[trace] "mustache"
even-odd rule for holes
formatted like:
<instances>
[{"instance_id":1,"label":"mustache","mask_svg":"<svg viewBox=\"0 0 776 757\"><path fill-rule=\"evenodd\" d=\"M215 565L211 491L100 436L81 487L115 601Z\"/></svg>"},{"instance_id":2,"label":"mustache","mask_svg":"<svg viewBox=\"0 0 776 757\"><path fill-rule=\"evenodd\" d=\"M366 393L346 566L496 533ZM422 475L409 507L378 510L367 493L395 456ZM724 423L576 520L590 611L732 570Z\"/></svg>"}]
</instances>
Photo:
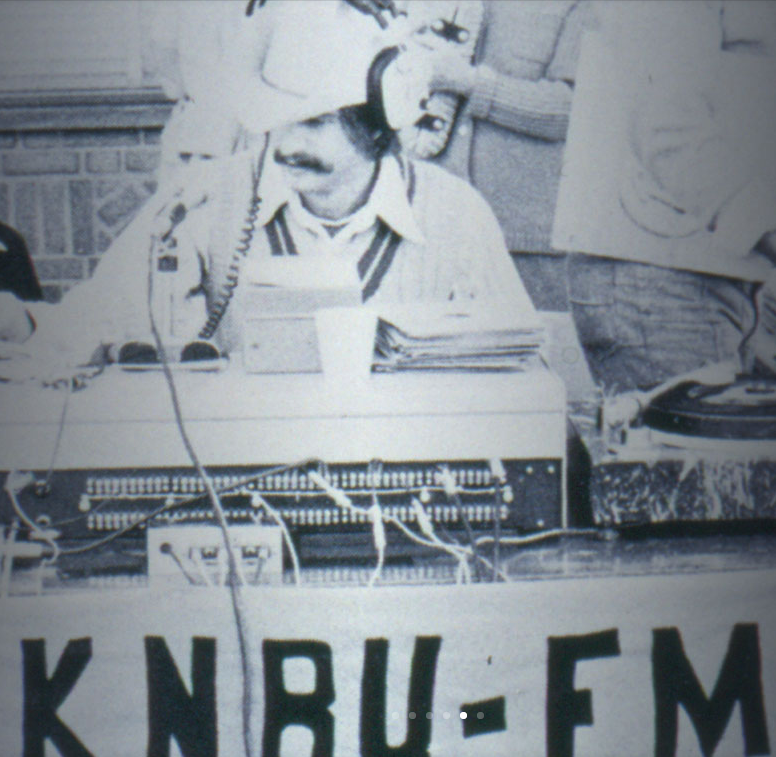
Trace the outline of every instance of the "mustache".
<instances>
[{"instance_id":1,"label":"mustache","mask_svg":"<svg viewBox=\"0 0 776 757\"><path fill-rule=\"evenodd\" d=\"M285 165L294 168L300 168L321 174L329 174L333 172L333 166L323 162L314 156L303 152L296 152L289 154L284 154L278 149L276 149L273 156L275 162L281 165Z\"/></svg>"}]
</instances>

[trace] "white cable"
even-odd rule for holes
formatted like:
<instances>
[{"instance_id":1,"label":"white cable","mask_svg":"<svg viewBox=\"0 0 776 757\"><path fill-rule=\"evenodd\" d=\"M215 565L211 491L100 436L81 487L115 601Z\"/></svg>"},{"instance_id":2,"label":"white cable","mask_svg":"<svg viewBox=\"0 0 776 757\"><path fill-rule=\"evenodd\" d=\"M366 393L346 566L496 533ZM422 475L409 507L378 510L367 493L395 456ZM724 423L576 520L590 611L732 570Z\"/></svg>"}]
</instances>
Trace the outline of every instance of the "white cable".
<instances>
[{"instance_id":1,"label":"white cable","mask_svg":"<svg viewBox=\"0 0 776 757\"><path fill-rule=\"evenodd\" d=\"M392 516L384 515L384 520L396 526L412 540L421 545L447 550L453 549L478 560L489 570L493 570L493 563L486 558L478 554L473 553L470 548L459 544L449 544L441 541L442 547L438 544L422 538L412 532L400 521ZM511 580L508 575L501 570L497 570L497 575L505 582L510 582Z\"/></svg>"},{"instance_id":2,"label":"white cable","mask_svg":"<svg viewBox=\"0 0 776 757\"><path fill-rule=\"evenodd\" d=\"M228 554L222 550L218 550L216 554L217 576L216 584L219 585L225 584L229 576Z\"/></svg>"},{"instance_id":3,"label":"white cable","mask_svg":"<svg viewBox=\"0 0 776 757\"><path fill-rule=\"evenodd\" d=\"M377 553L377 565L368 582L369 587L373 586L382 571L386 544L386 539L383 522L384 516L373 492L373 502L369 509L356 507L345 493L332 485L321 475L315 471L308 471L308 479L328 494L337 506L347 511L355 513L366 513L371 521L373 539Z\"/></svg>"},{"instance_id":4,"label":"white cable","mask_svg":"<svg viewBox=\"0 0 776 757\"><path fill-rule=\"evenodd\" d=\"M550 538L564 536L576 536L596 534L600 536L600 531L593 528L556 528L524 536L500 537L501 544L516 546L536 543ZM494 540L492 535L484 535L475 540L478 546L490 543Z\"/></svg>"},{"instance_id":5,"label":"white cable","mask_svg":"<svg viewBox=\"0 0 776 757\"><path fill-rule=\"evenodd\" d=\"M14 555L11 547L15 542L18 529L17 523L13 522L7 535L3 537L0 569L0 598L4 598L8 596L13 566Z\"/></svg>"},{"instance_id":6,"label":"white cable","mask_svg":"<svg viewBox=\"0 0 776 757\"><path fill-rule=\"evenodd\" d=\"M457 513L463 525L470 550L475 560L474 565L476 578L480 580L479 562L487 563L479 554L476 548L475 538L459 494L460 490L451 471L447 465L443 465L440 469L442 483L445 493L449 500L455 504ZM490 567L495 580L501 572L495 567Z\"/></svg>"},{"instance_id":7,"label":"white cable","mask_svg":"<svg viewBox=\"0 0 776 757\"><path fill-rule=\"evenodd\" d=\"M494 571L494 566L492 562L486 558L478 554L474 554L474 557L481 562L484 567L491 571ZM505 582L511 582L511 579L503 570L499 569L495 570L495 574L499 577Z\"/></svg>"},{"instance_id":8,"label":"white cable","mask_svg":"<svg viewBox=\"0 0 776 757\"><path fill-rule=\"evenodd\" d=\"M237 571L238 581L241 586L248 586L243 567L242 556L242 550L243 549L239 548L239 554L235 560L235 564ZM233 547L234 550L234 544Z\"/></svg>"},{"instance_id":9,"label":"white cable","mask_svg":"<svg viewBox=\"0 0 776 757\"><path fill-rule=\"evenodd\" d=\"M15 514L30 530L32 538L45 542L52 550L52 555L46 558L46 562L55 562L60 553L60 549L56 541L55 532L48 532L30 518L21 506L17 495L33 478L31 474L23 474L17 471L12 471L7 476L4 488L8 496Z\"/></svg>"},{"instance_id":10,"label":"white cable","mask_svg":"<svg viewBox=\"0 0 776 757\"><path fill-rule=\"evenodd\" d=\"M44 479L45 486L49 486L59 452L67 417L70 396L73 388L73 382L68 382L64 387L65 394L53 448L49 466Z\"/></svg>"},{"instance_id":11,"label":"white cable","mask_svg":"<svg viewBox=\"0 0 776 757\"><path fill-rule=\"evenodd\" d=\"M333 486L321 475L317 471L310 470L308 473L308 478L331 497L335 504L341 508L346 510L363 511L363 509L355 507L349 497L341 490Z\"/></svg>"},{"instance_id":12,"label":"white cable","mask_svg":"<svg viewBox=\"0 0 776 757\"><path fill-rule=\"evenodd\" d=\"M368 511L370 519L372 523L372 533L375 546L377 553L377 563L374 571L368 583L369 588L373 587L375 583L381 575L384 562L387 543L383 519L382 510L375 495L374 494L373 502Z\"/></svg>"},{"instance_id":13,"label":"white cable","mask_svg":"<svg viewBox=\"0 0 776 757\"><path fill-rule=\"evenodd\" d=\"M456 579L457 583L465 582L466 583L470 582L471 576L465 553L451 545L447 545L436 535L433 524L421 502L416 497L412 497L411 501L417 520L422 532L440 548L452 555L458 562L458 567L456 573Z\"/></svg>"},{"instance_id":14,"label":"white cable","mask_svg":"<svg viewBox=\"0 0 776 757\"><path fill-rule=\"evenodd\" d=\"M205 585L211 587L214 585L212 580L208 574L200 551L197 549L194 553L193 560L192 560L197 570Z\"/></svg>"},{"instance_id":15,"label":"white cable","mask_svg":"<svg viewBox=\"0 0 776 757\"><path fill-rule=\"evenodd\" d=\"M291 559L295 586L301 585L301 573L299 560L296 549L285 522L278 512L257 492L251 492L252 506L255 502L261 505L274 522L280 527L283 538L288 548ZM260 523L254 513L253 519L256 523Z\"/></svg>"},{"instance_id":16,"label":"white cable","mask_svg":"<svg viewBox=\"0 0 776 757\"><path fill-rule=\"evenodd\" d=\"M247 616L238 581L238 570L236 558L232 547L229 529L224 510L211 478L202 465L187 433L178 398L176 385L166 355L163 343L153 313L153 266L157 240L154 235L149 248L147 288L147 306L151 329L168 388L176 422L180 436L189 457L203 483L217 523L221 531L228 562L228 582L236 629L241 664L242 682L242 734L245 757L256 757L259 740L253 729L253 704L254 670L249 659Z\"/></svg>"},{"instance_id":17,"label":"white cable","mask_svg":"<svg viewBox=\"0 0 776 757\"><path fill-rule=\"evenodd\" d=\"M196 585L196 581L194 579L188 572L172 546L170 543L165 543L161 545L161 550L163 554L168 554L186 579L190 585Z\"/></svg>"},{"instance_id":18,"label":"white cable","mask_svg":"<svg viewBox=\"0 0 776 757\"><path fill-rule=\"evenodd\" d=\"M501 515L503 496L502 498L501 486L507 484L507 477L505 468L501 459L497 458L492 458L489 462L489 466L491 474L494 480L494 502L493 506L494 510L493 527L493 548L492 555L495 568L493 572L493 579L495 582L498 578L497 572L500 567L501 527Z\"/></svg>"},{"instance_id":19,"label":"white cable","mask_svg":"<svg viewBox=\"0 0 776 757\"><path fill-rule=\"evenodd\" d=\"M439 543L421 537L411 531L398 519L383 512L382 519L386 522L394 525L412 541L421 545L447 551L451 550L472 556L483 564L487 568L493 571L494 567L489 560L475 553L470 548L459 545L450 545L440 541ZM343 509L358 513L365 513L367 509L356 507L345 493L334 487L319 474L314 471L308 471L308 478L331 497L335 504ZM497 569L496 574L506 582L512 580L502 571Z\"/></svg>"},{"instance_id":20,"label":"white cable","mask_svg":"<svg viewBox=\"0 0 776 757\"><path fill-rule=\"evenodd\" d=\"M342 491L334 487L319 474L314 471L308 471L308 478L331 497L335 504L342 509L358 514L363 514L368 511L364 508L360 508L354 505L348 496ZM432 547L437 546L432 542L422 538L415 534L405 526L402 522L386 513L383 513L383 520L396 526L410 539L419 544Z\"/></svg>"}]
</instances>

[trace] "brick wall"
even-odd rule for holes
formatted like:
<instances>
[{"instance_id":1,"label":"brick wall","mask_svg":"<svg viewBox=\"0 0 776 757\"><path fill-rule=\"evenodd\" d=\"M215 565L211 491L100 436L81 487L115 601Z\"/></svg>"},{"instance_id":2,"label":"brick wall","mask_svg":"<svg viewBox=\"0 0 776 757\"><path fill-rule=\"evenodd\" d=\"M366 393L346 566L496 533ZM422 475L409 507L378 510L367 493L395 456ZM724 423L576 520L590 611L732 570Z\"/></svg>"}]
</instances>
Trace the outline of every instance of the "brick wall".
<instances>
[{"instance_id":1,"label":"brick wall","mask_svg":"<svg viewBox=\"0 0 776 757\"><path fill-rule=\"evenodd\" d=\"M15 228L25 237L47 300L56 301L76 282L90 275L115 236L127 225L143 203L156 190L155 173L158 166L160 127L12 130L0 131L0 219Z\"/></svg>"},{"instance_id":2,"label":"brick wall","mask_svg":"<svg viewBox=\"0 0 776 757\"><path fill-rule=\"evenodd\" d=\"M0 219L17 229L27 240L46 299L54 303L74 284L92 274L101 256L156 188L155 174L160 158L159 139L172 105L158 96L149 102L126 101L110 105L96 98L93 102L76 104L66 100L41 104L28 102L22 107L0 108ZM561 255L518 255L515 261L531 297L539 309L567 311L565 265Z\"/></svg>"}]
</instances>

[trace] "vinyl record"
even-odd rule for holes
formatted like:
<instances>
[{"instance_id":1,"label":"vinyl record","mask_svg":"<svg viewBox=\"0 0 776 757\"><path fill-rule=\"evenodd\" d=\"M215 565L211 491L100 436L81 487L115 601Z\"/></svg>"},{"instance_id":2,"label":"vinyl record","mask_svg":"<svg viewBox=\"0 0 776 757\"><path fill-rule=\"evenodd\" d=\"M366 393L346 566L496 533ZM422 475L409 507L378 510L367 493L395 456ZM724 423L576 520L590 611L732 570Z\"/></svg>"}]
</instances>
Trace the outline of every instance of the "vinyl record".
<instances>
[{"instance_id":1,"label":"vinyl record","mask_svg":"<svg viewBox=\"0 0 776 757\"><path fill-rule=\"evenodd\" d=\"M710 385L686 381L655 397L643 414L643 421L648 427L673 434L724 439L757 440L776 439L776 379L740 378L729 384Z\"/></svg>"}]
</instances>

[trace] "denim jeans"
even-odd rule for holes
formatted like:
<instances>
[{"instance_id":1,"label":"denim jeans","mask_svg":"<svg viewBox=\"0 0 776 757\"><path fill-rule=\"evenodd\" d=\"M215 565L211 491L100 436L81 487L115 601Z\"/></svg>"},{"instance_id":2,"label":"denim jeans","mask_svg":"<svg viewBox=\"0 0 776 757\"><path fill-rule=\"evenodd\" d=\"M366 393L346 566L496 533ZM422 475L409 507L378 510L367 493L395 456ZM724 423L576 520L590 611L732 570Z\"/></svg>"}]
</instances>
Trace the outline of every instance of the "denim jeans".
<instances>
[{"instance_id":1,"label":"denim jeans","mask_svg":"<svg viewBox=\"0 0 776 757\"><path fill-rule=\"evenodd\" d=\"M754 284L729 278L583 254L570 254L567 259L569 298L578 336L594 379L607 393L650 388L672 377L714 362L736 358L741 341L754 325L755 309L753 304Z\"/></svg>"}]
</instances>

